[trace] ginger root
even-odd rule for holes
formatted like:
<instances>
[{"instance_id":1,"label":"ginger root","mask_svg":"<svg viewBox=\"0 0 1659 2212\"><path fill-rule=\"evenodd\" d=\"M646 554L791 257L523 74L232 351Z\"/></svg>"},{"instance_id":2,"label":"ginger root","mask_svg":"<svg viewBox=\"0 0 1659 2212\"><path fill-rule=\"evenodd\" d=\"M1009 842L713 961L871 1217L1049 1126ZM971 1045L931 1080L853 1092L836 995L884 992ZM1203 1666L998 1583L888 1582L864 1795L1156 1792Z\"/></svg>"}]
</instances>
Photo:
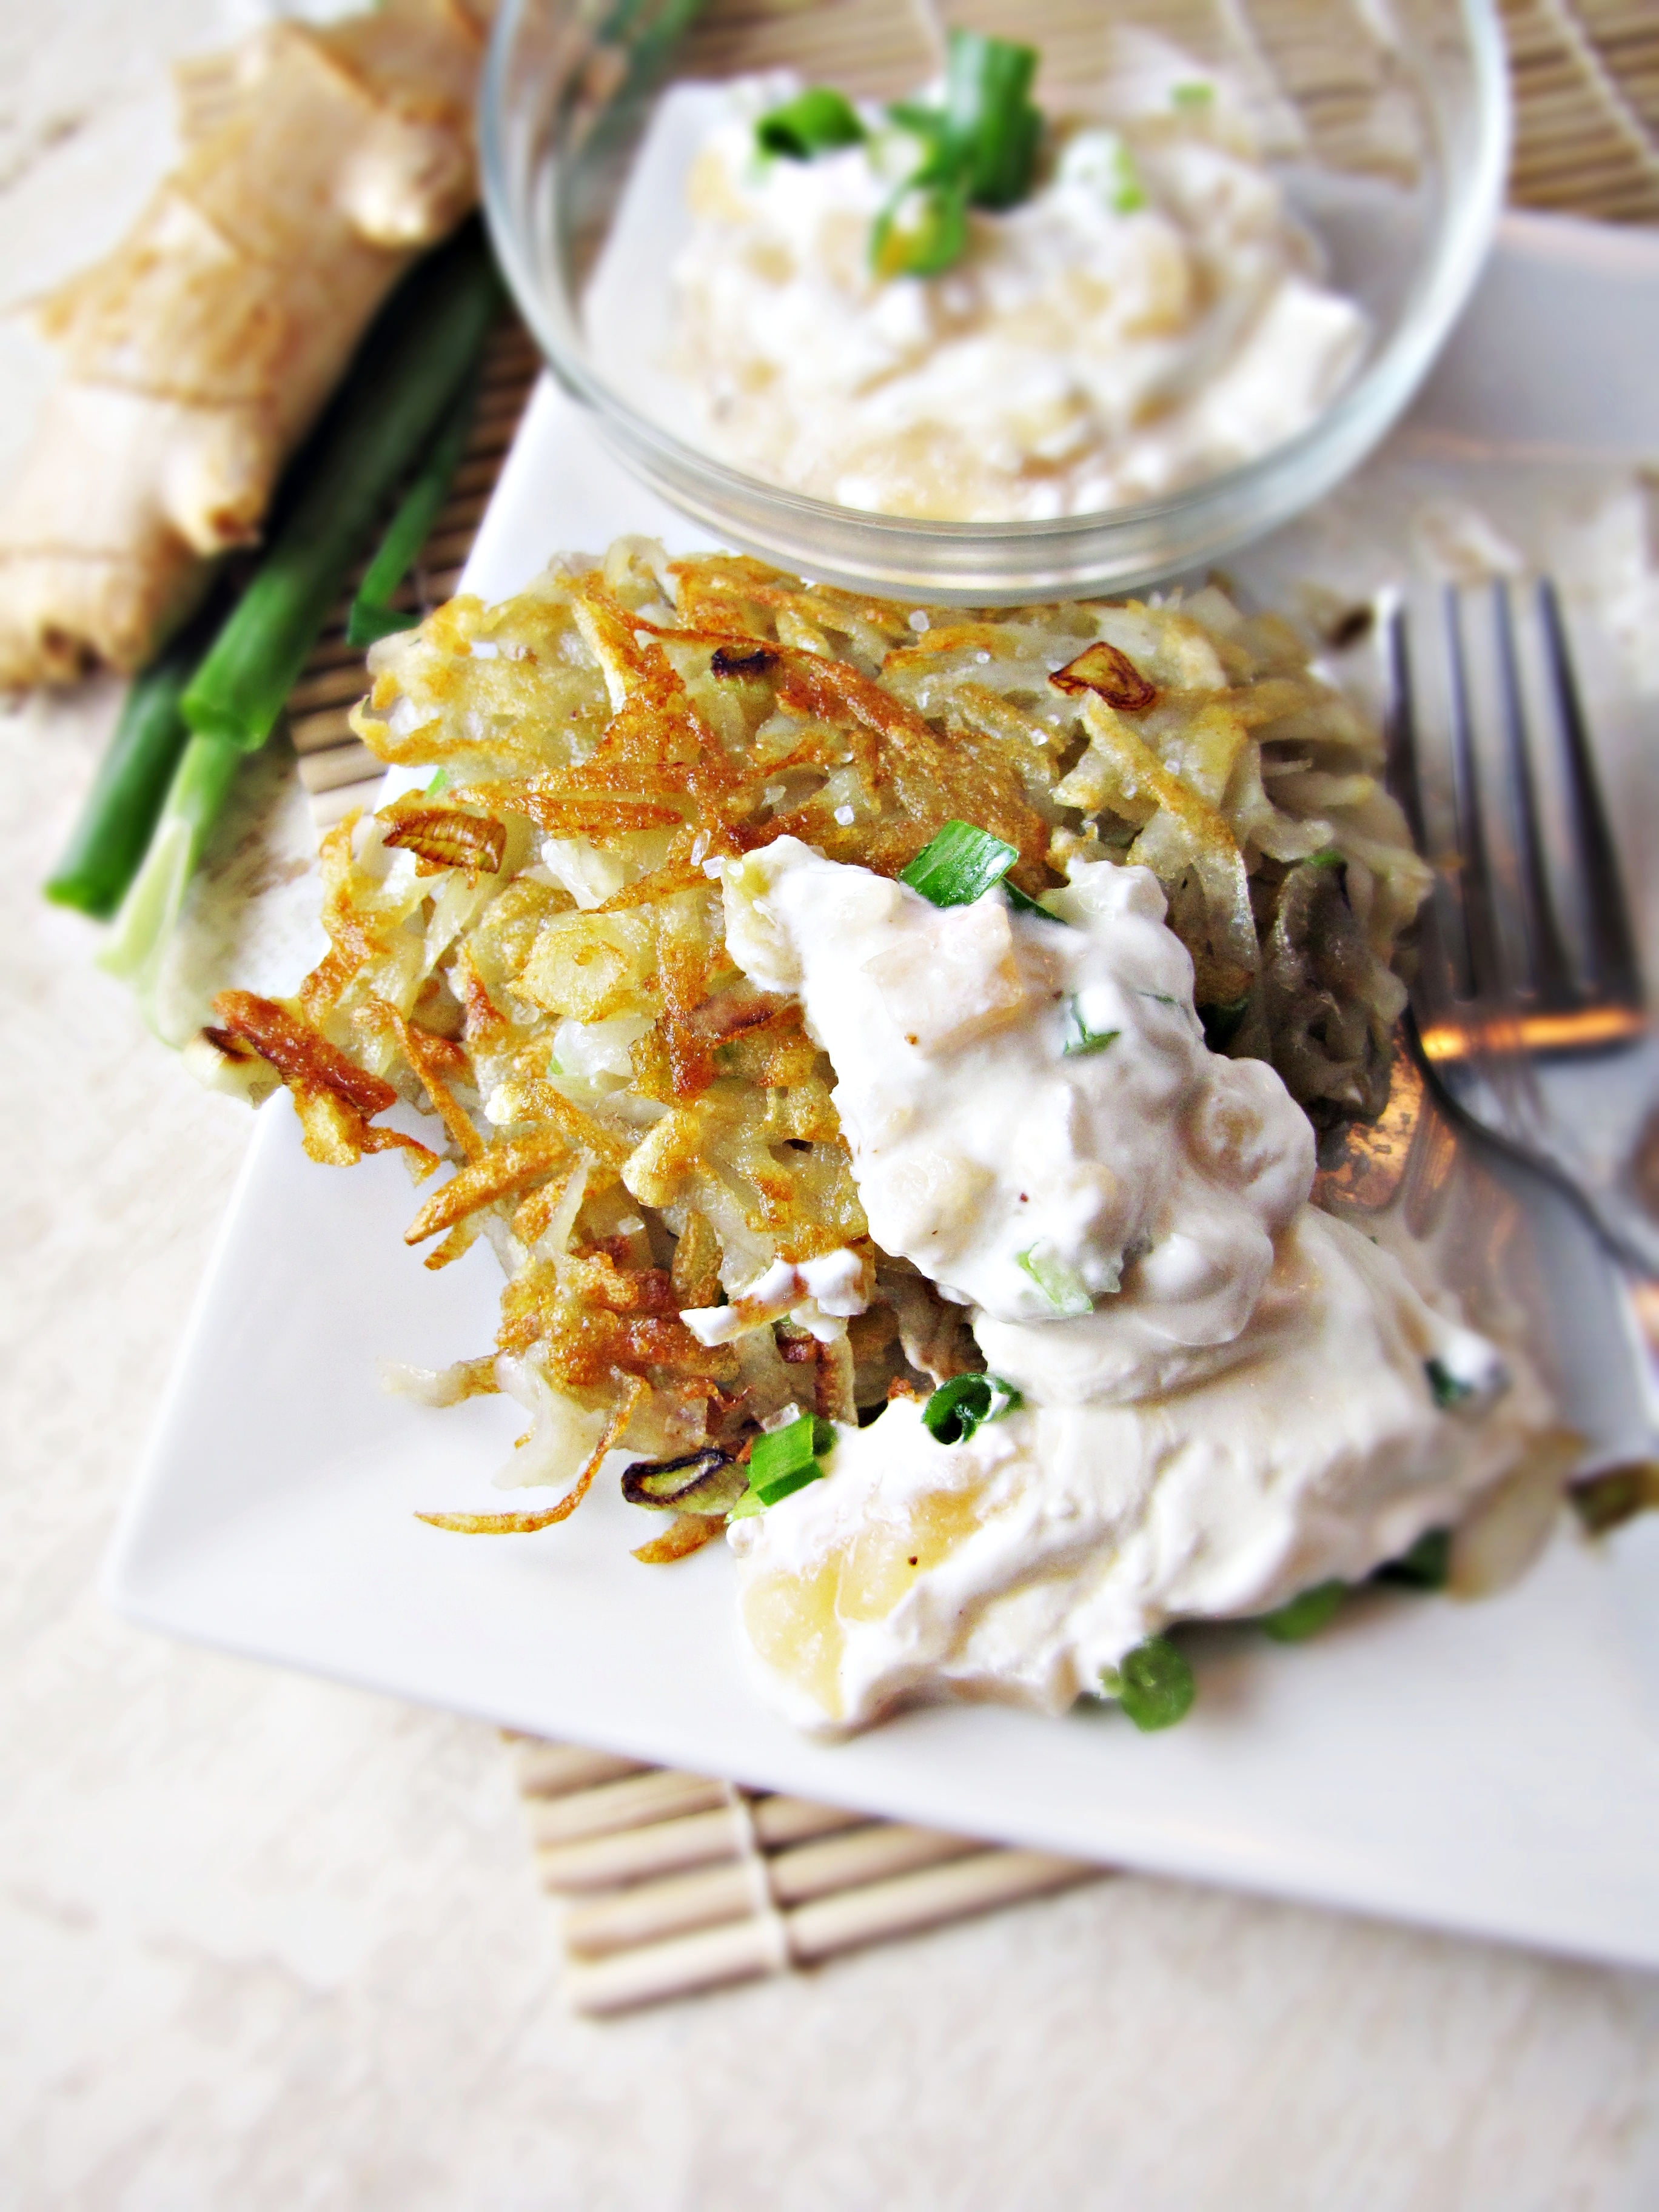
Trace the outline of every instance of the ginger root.
<instances>
[{"instance_id":1,"label":"ginger root","mask_svg":"<svg viewBox=\"0 0 1659 2212\"><path fill-rule=\"evenodd\" d=\"M99 660L125 672L140 667L198 597L214 556L255 540L283 464L313 424L372 316L410 260L454 228L477 198L472 115L489 0L386 0L378 10L321 28L287 21L262 30L215 69L198 63L180 72L185 153L117 251L50 296L40 312L44 333L64 349L67 375L51 397L0 520L0 685L70 682Z\"/></svg>"}]
</instances>

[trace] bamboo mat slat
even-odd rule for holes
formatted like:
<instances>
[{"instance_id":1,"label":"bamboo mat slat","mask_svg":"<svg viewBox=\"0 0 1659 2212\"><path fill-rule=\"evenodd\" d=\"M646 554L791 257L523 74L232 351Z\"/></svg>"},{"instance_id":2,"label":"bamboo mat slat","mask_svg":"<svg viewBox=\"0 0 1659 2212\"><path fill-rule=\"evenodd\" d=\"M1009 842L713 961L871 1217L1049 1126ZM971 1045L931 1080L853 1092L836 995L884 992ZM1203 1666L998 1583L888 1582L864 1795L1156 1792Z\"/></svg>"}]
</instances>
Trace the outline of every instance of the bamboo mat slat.
<instances>
[{"instance_id":1,"label":"bamboo mat slat","mask_svg":"<svg viewBox=\"0 0 1659 2212\"><path fill-rule=\"evenodd\" d=\"M1059 1890L1103 1871L1044 1853L1009 1849L647 1766L619 1756L516 1738L513 1753L541 1885L562 1902L567 1999L578 2011L605 2015L792 1969ZM1516 101L1511 202L1617 222L1659 223L1659 0L1501 0ZM479 404L463 460L399 603L422 612L453 593L540 367L528 331L509 317L492 337L483 368ZM343 641L349 597L336 608L289 702L288 724L318 835L373 799L382 769L349 729L349 709L365 689L362 654ZM1251 13L1285 64L1320 82L1326 129L1347 127L1341 64L1319 8L1299 0L1258 0ZM876 0L855 0L880 33L866 54L870 89L884 94L905 89L916 74L914 27ZM719 33L708 33L705 63L719 64Z\"/></svg>"},{"instance_id":2,"label":"bamboo mat slat","mask_svg":"<svg viewBox=\"0 0 1659 2212\"><path fill-rule=\"evenodd\" d=\"M1518 204L1629 222L1659 222L1659 8L1648 0L1501 0L1516 100L1516 137L1510 196Z\"/></svg>"},{"instance_id":3,"label":"bamboo mat slat","mask_svg":"<svg viewBox=\"0 0 1659 2212\"><path fill-rule=\"evenodd\" d=\"M644 1767L629 1760L528 1739L515 1740L517 1773L542 1887L562 1901L567 1999L578 2011L611 2014L788 1970L1064 1888L1098 1875L1100 1869L1054 1854L1000 1848L909 1824L885 1822L783 1795L750 1793L717 1779Z\"/></svg>"}]
</instances>

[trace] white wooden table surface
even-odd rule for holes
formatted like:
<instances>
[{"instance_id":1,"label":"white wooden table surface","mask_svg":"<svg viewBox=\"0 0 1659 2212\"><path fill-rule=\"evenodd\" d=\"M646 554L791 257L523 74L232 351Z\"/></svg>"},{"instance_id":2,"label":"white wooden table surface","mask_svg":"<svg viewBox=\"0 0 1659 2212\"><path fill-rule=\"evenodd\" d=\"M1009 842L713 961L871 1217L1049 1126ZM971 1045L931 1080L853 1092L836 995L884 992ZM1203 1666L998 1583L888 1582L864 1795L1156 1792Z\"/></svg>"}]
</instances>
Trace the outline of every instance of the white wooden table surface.
<instances>
[{"instance_id":1,"label":"white wooden table surface","mask_svg":"<svg viewBox=\"0 0 1659 2212\"><path fill-rule=\"evenodd\" d=\"M149 1639L106 1616L94 1589L100 1555L249 1130L238 1109L201 1094L88 963L89 933L37 899L110 721L111 691L0 714L0 943L3 1450L0 1481L0 2206L425 2212L424 2208L926 2207L1294 2208L1635 2208L1659 2203L1659 1984L1144 1880L1121 1880L800 1977L597 2027L561 2009L548 1908L535 1892L507 1763L488 1729ZM0 303L9 306L112 240L168 153L167 56L215 44L252 18L232 1L14 0L0 15ZM51 366L14 320L0 325L0 474L9 469Z\"/></svg>"}]
</instances>

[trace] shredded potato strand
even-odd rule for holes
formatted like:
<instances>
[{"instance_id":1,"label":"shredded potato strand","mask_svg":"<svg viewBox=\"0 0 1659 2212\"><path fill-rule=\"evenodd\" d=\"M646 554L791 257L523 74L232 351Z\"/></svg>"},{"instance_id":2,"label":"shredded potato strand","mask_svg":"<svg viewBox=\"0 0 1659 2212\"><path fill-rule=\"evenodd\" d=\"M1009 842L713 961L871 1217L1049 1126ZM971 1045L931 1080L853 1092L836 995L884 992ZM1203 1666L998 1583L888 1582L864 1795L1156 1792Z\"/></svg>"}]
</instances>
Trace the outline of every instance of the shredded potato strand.
<instances>
[{"instance_id":1,"label":"shredded potato strand","mask_svg":"<svg viewBox=\"0 0 1659 2212\"><path fill-rule=\"evenodd\" d=\"M632 1416L645 1392L644 1383L633 1382L568 1494L552 1506L535 1512L474 1515L420 1514L416 1516L433 1526L467 1534L531 1534L568 1518L581 1503L610 1451L622 1441Z\"/></svg>"}]
</instances>

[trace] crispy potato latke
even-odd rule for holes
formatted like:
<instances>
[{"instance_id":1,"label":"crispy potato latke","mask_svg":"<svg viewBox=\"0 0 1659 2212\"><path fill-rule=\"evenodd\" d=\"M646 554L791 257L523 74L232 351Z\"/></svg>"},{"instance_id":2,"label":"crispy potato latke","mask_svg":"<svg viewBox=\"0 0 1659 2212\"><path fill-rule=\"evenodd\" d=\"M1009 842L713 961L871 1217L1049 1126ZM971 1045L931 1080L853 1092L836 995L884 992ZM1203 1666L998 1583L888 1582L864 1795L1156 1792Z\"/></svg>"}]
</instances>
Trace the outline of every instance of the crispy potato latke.
<instances>
[{"instance_id":1,"label":"crispy potato latke","mask_svg":"<svg viewBox=\"0 0 1659 2212\"><path fill-rule=\"evenodd\" d=\"M669 561L653 541L623 539L596 566L556 565L498 607L464 596L375 647L354 729L386 762L443 768L447 785L338 825L323 852L327 955L288 1005L228 992L216 1004L220 1049L259 1055L294 1092L312 1157L338 1164L396 1145L428 1173L437 1154L374 1118L397 1101L438 1118L451 1168L407 1231L442 1267L484 1235L507 1272L495 1372L533 1417L516 1458L524 1480L559 1485L562 1502L544 1513L431 1517L477 1530L539 1528L574 1510L607 1450L623 1444L679 1467L703 1450L733 1460L759 1425L791 1405L845 1421L981 1362L963 1317L918 1273L872 1245L830 1095L835 1074L791 1001L757 992L726 955L721 893L707 865L793 834L832 858L895 877L951 817L975 821L1017 848L1012 881L1035 897L1078 855L1150 866L1196 966L1198 1004L1220 1049L1269 1059L1316 1121L1376 1115L1385 1102L1391 1032L1405 1000L1392 961L1430 880L1381 781L1382 744L1342 696L1310 675L1303 642L1276 617L1245 617L1215 587L1163 605L1083 603L964 616L811 586L745 557ZM680 1316L747 1288L777 1261L801 1263L844 1246L864 1260L867 1312L817 1335L784 1320L708 1347ZM683 1516L641 1558L682 1557L719 1523L636 1483L636 1502Z\"/></svg>"}]
</instances>

